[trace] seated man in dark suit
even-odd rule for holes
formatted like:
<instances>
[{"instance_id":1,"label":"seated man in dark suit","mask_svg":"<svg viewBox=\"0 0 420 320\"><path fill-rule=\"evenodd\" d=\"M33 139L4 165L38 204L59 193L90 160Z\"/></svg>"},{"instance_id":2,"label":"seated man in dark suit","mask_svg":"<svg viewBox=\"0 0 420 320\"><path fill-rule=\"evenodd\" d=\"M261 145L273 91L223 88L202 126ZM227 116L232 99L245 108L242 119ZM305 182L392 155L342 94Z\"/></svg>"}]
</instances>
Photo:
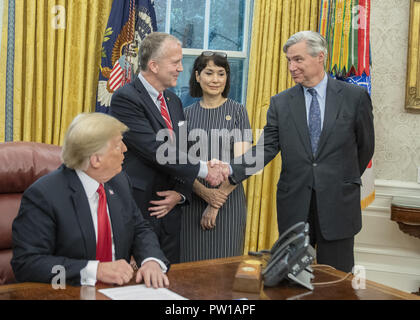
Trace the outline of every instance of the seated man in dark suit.
<instances>
[{"instance_id":1,"label":"seated man in dark suit","mask_svg":"<svg viewBox=\"0 0 420 320\"><path fill-rule=\"evenodd\" d=\"M77 285L95 285L97 280L104 283L124 285L132 279L134 272L129 262L132 255L139 267L136 277L137 284L143 280L148 287L166 287L170 284L165 274L170 264L160 249L157 237L144 218L133 200L129 181L121 166L126 148L122 140L122 134L127 131L127 127L115 118L101 113L85 113L77 116L71 124L66 134L62 150L63 166L38 180L26 190L23 196L19 212L13 223L13 257L11 263L17 280L50 283L55 275L54 270L60 265L65 272L66 283Z\"/></svg>"}]
</instances>

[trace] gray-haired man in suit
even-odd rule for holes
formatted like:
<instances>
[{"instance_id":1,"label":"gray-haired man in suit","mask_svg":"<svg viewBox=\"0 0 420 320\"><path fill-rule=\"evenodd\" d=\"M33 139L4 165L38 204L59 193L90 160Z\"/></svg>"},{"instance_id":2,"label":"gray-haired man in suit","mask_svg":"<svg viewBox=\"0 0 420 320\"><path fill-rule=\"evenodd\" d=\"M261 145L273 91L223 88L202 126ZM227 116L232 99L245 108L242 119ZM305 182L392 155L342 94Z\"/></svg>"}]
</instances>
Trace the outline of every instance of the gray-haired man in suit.
<instances>
[{"instance_id":1,"label":"gray-haired man in suit","mask_svg":"<svg viewBox=\"0 0 420 320\"><path fill-rule=\"evenodd\" d=\"M358 86L335 80L328 76L324 70L324 65L327 55L326 41L318 32L302 31L291 36L283 47L288 61L288 67L292 77L297 85L272 97L267 115L267 123L264 129L264 140L260 140L249 152L255 152L264 158L264 165L268 164L280 151L282 158L282 169L277 188L277 210L278 228L280 234L297 222L306 221L310 222L310 232L311 244L316 247L318 263L327 264L347 272L351 271L354 264L354 235L361 230L361 216L360 197L361 177L374 153L374 130L371 100L366 90ZM245 163L245 159L253 158L245 154L240 165L232 163L231 183L235 184L245 179L251 174L250 165Z\"/></svg>"}]
</instances>

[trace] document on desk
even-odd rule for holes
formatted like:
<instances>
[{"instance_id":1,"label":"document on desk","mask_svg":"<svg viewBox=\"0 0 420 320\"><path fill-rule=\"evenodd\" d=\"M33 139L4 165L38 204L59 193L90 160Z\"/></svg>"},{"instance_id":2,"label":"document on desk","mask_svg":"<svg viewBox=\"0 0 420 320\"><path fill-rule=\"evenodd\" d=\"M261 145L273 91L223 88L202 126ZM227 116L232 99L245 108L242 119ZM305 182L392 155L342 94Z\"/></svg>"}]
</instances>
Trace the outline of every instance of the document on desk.
<instances>
[{"instance_id":1,"label":"document on desk","mask_svg":"<svg viewBox=\"0 0 420 320\"><path fill-rule=\"evenodd\" d=\"M169 290L165 288L160 288L156 289L152 288L148 288L143 284L141 285L136 285L119 287L113 288L103 289L97 290L101 293L105 295L113 300L189 300L181 296L176 293Z\"/></svg>"}]
</instances>

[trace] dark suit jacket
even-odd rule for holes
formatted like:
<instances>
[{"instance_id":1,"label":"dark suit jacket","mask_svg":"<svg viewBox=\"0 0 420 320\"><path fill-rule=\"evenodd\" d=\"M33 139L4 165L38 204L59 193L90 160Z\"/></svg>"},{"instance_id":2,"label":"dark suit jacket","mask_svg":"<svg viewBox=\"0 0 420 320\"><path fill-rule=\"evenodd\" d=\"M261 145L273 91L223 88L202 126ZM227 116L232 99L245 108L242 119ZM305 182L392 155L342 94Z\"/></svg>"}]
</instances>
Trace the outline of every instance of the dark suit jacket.
<instances>
[{"instance_id":1,"label":"dark suit jacket","mask_svg":"<svg viewBox=\"0 0 420 320\"><path fill-rule=\"evenodd\" d=\"M88 200L82 184L75 171L62 165L59 169L41 178L28 188L23 195L19 212L13 223L12 231L13 245L13 257L11 262L14 273L18 281L32 281L49 283L56 274L51 273L53 266L60 265L65 267L67 283L80 285L80 270L87 266L88 260L96 260L96 238ZM169 263L160 249L158 239L147 221L143 219L132 197L131 190L128 179L125 173L120 173L104 184L111 221L115 251L115 260L124 259L129 263L132 254L138 265L147 257L154 257L162 261L169 266Z\"/></svg>"},{"instance_id":2,"label":"dark suit jacket","mask_svg":"<svg viewBox=\"0 0 420 320\"><path fill-rule=\"evenodd\" d=\"M312 155L306 115L304 94L302 85L297 85L272 97L267 115L267 123L264 129L264 141L260 140L250 151L257 152L264 157L264 165L270 162L281 150L282 168L277 187L277 204L278 226L280 234L295 223L307 220L308 216L312 190L316 190L317 208L322 235L326 240L347 239L361 230L361 217L360 196L361 176L373 155L374 149L374 132L371 100L366 90L360 87L329 78L327 88L324 123L316 155ZM240 181L246 178L246 165L232 165L234 180Z\"/></svg>"},{"instance_id":3,"label":"dark suit jacket","mask_svg":"<svg viewBox=\"0 0 420 320\"><path fill-rule=\"evenodd\" d=\"M187 197L187 204L190 199L193 181L198 176L199 164L179 164L177 148L180 143L186 145L186 136L180 138L180 129L184 129L186 135L186 123L181 101L173 92L165 89L164 94L172 122L175 136L178 143L169 152L172 157L170 163L160 164L156 157L158 149L165 143L156 139L159 130L168 128L167 127L158 109L140 80L136 77L134 81L117 90L113 95L110 108L110 114L128 126L129 130L123 137L128 150L125 154L123 167L132 181L134 192L134 197L145 218L150 219L156 219L149 216L150 200L157 200L161 199L156 195L156 191L174 190ZM163 218L163 225L168 233L180 232L181 207L178 205Z\"/></svg>"}]
</instances>

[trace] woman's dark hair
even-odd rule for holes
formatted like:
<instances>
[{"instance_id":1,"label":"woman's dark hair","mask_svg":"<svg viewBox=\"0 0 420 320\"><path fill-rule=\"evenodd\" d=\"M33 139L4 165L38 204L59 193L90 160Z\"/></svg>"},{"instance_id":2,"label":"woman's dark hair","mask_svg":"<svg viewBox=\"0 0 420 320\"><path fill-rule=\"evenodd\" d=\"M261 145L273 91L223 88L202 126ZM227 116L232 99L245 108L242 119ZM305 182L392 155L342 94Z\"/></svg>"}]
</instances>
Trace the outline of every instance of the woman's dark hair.
<instances>
[{"instance_id":1,"label":"woman's dark hair","mask_svg":"<svg viewBox=\"0 0 420 320\"><path fill-rule=\"evenodd\" d=\"M227 58L226 54L215 52L211 53L211 52L206 51L196 58L193 67L190 78L189 85L189 89L191 97L202 97L203 93L200 84L197 82L195 72L201 73L203 69L205 69L209 62L209 61L213 61L214 65L224 68L227 76L226 83L222 96L225 98L227 98L230 88L230 67ZM212 55L207 55L210 53Z\"/></svg>"}]
</instances>

